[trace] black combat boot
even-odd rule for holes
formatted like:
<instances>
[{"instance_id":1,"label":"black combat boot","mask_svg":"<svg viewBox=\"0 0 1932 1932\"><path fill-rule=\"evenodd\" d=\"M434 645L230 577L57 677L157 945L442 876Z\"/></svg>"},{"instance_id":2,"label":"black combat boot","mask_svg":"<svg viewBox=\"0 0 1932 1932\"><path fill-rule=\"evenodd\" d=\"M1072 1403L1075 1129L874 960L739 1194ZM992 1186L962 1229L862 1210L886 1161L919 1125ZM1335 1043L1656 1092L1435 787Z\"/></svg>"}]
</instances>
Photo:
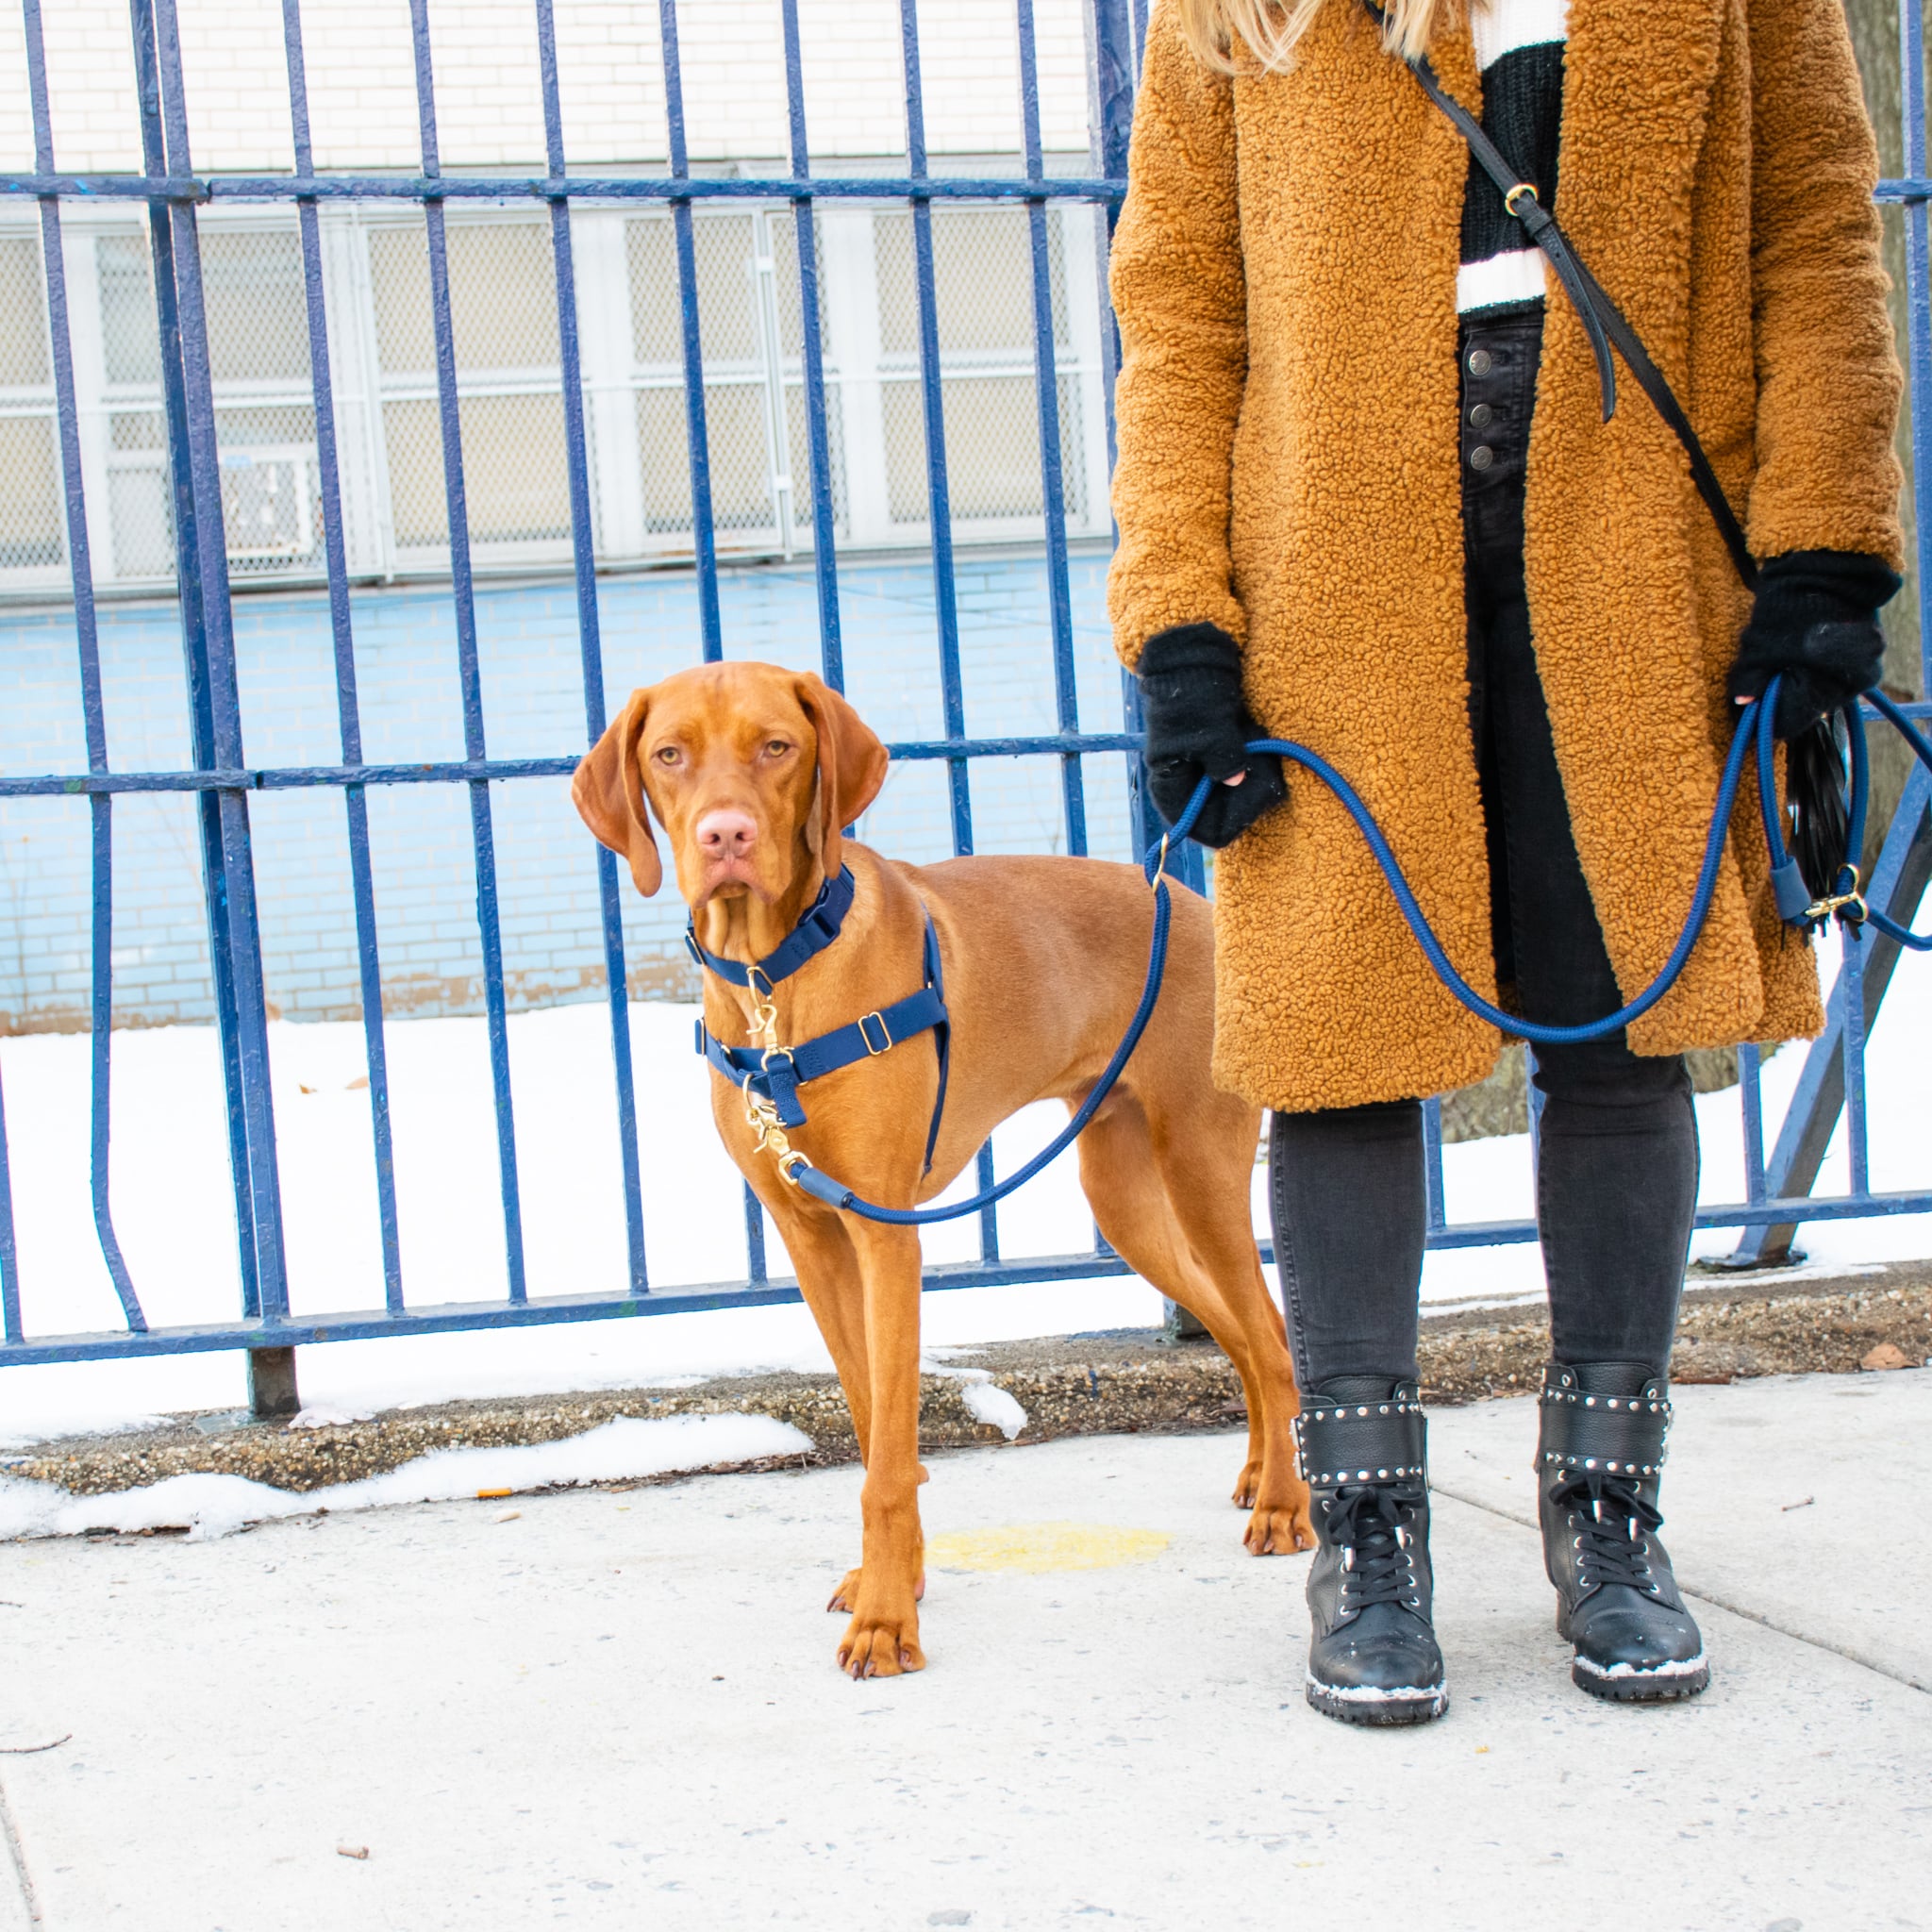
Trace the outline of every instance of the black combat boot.
<instances>
[{"instance_id":1,"label":"black combat boot","mask_svg":"<svg viewBox=\"0 0 1932 1932\"><path fill-rule=\"evenodd\" d=\"M1684 1607L1667 1554L1655 1533L1662 1522L1657 1500L1672 1408L1665 1381L1639 1364L1548 1365L1541 1400L1541 1429L1537 1466L1546 1570L1557 1592L1557 1631L1574 1645L1572 1679L1591 1694L1611 1701L1641 1702L1683 1699L1704 1690L1710 1677L1698 1627Z\"/></svg>"},{"instance_id":2,"label":"black combat boot","mask_svg":"<svg viewBox=\"0 0 1932 1932\"><path fill-rule=\"evenodd\" d=\"M1316 1709L1347 1723L1386 1725L1418 1723L1441 1715L1448 1702L1443 1661L1431 1625L1432 1576L1429 1557L1424 1419L1416 1384L1347 1376L1329 1382L1304 1409L1295 1426L1304 1473L1312 1493L1312 1517L1320 1540L1307 1586L1312 1630L1307 1682L1307 1699Z\"/></svg>"}]
</instances>

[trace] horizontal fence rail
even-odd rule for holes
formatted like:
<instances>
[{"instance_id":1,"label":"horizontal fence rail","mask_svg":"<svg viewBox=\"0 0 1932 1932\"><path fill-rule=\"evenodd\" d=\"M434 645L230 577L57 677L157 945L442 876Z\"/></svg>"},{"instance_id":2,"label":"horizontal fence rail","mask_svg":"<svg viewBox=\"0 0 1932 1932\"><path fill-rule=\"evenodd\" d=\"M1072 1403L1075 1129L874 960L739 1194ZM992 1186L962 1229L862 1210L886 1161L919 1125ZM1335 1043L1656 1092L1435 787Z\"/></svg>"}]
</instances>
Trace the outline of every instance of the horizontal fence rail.
<instances>
[{"instance_id":1,"label":"horizontal fence rail","mask_svg":"<svg viewBox=\"0 0 1932 1932\"><path fill-rule=\"evenodd\" d=\"M697 1285L651 1285L621 881L613 854L596 848L597 903L625 1232L623 1277L559 1297L530 1292L499 891L495 787L568 776L582 753L492 758L485 711L462 401L448 208L487 204L542 208L555 269L556 367L536 388L558 402L585 744L607 724L594 464L573 213L595 206L659 205L676 285L680 458L688 475L695 614L690 659L721 660L728 646L720 581L716 401L700 302L702 204L757 204L757 234L787 251L784 303L762 284L765 373L731 376L770 404L776 518L808 552L823 675L843 690L846 641L838 542L843 457L831 424L817 204L868 203L909 215L914 342L899 377L916 391L930 555L938 735L891 743L894 760L941 764L950 849L974 851L974 763L1028 758L1051 763L1064 852L1089 851L1089 758L1125 756L1128 841L1137 858L1158 825L1138 786L1139 712L1132 680L1123 680L1119 730L1083 724L1076 665L1064 394L1075 340L1097 341L1108 460L1118 339L1104 293L1106 245L1124 191L1141 0L1088 0L1090 154L1086 175L1049 174L1042 140L1034 0L1014 0L1021 174L934 175L928 156L917 0L899 0L905 174L815 175L807 122L798 0L781 0L789 173L748 179L691 174L675 0L658 5L669 161L661 175L573 175L567 161L552 0L530 0L545 148L541 174L444 172L427 0L410 0L419 172L362 174L318 170L311 140L299 0L280 0L293 168L289 175L197 175L191 151L175 0L130 0L142 172L64 174L57 166L40 0L23 0L35 154L31 171L0 175L0 195L37 204L65 551L78 655L86 770L0 777L0 799L86 798L90 816L91 1191L97 1237L122 1325L69 1334L25 1328L8 1138L35 1130L0 1098L0 1365L242 1349L760 1306L799 1298L768 1266L763 1212L743 1191L744 1274ZM192 799L238 1249L242 1304L231 1321L151 1325L113 1224L110 1180L115 801L169 792ZM366 756L322 209L330 205L422 210L431 348L408 394L436 420L462 758L385 762ZM232 204L292 208L299 243L314 471L300 486L325 578L338 763L249 763L243 741L218 408L198 214ZM506 1291L489 1299L411 1303L401 1234L370 811L372 789L450 787L466 813ZM350 880L382 1284L344 1285L367 1305L321 1316L292 1313L250 806L258 793L340 795ZM180 622L190 761L183 769L117 770L108 738L60 214L110 202L142 206L154 297L168 523ZM1027 308L1053 730L1013 735L970 731L946 411L958 368L943 358L934 211L977 206L1024 215ZM1739 1266L1784 1259L1800 1223L1932 1213L1932 1190L1872 1190L1864 1062L1899 949L1855 933L1774 1145L1767 1154L1759 1051L1739 1050L1745 1199L1698 1210L1699 1229L1741 1229ZM1920 583L1932 582L1932 300L1921 19L1903 6L1905 175L1878 187L1906 229L1908 373ZM1075 1253L1003 1258L996 1208L977 1220L978 1257L929 1266L929 1289L1087 1279L1128 1272L1104 1241ZM1914 772L1884 840L1867 896L1908 923L1932 877L1932 781ZM1428 1245L1441 1251L1534 1241L1534 1223L1450 1220L1439 1101L1425 1107ZM1100 314L1062 315L1079 291L1057 275L1049 212L1093 225ZM1851 1186L1842 1196L1810 1194L1841 1121ZM1189 847L1182 874L1205 890L1202 855ZM990 1145L975 1163L981 1188L995 1178Z\"/></svg>"}]
</instances>

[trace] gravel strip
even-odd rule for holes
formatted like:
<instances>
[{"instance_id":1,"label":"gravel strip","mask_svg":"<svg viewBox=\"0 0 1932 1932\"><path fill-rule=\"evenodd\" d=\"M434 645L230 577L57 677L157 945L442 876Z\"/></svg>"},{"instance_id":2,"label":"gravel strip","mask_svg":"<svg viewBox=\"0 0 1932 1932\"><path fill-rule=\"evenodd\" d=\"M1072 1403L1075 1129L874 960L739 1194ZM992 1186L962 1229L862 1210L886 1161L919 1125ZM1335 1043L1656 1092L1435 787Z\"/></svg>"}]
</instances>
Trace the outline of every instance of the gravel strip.
<instances>
[{"instance_id":1,"label":"gravel strip","mask_svg":"<svg viewBox=\"0 0 1932 1932\"><path fill-rule=\"evenodd\" d=\"M244 1423L209 1432L187 1415L158 1430L57 1441L0 1458L0 1472L91 1495L133 1488L189 1472L236 1474L298 1492L383 1473L439 1449L538 1443L575 1435L616 1418L736 1412L769 1415L797 1426L817 1445L811 1457L781 1459L824 1465L855 1459L858 1449L842 1396L833 1377L777 1374L709 1380L689 1388L478 1400L389 1411L371 1420L315 1429ZM1777 1286L1775 1278L1688 1291L1672 1367L1674 1380L1706 1382L1777 1374L1856 1372L1874 1348L1890 1343L1913 1367L1932 1360L1932 1263L1909 1263L1854 1277ZM990 1345L947 1356L946 1367L984 1370L1026 1410L1022 1443L1080 1434L1232 1428L1246 1421L1240 1385L1229 1363L1210 1342L1163 1342L1157 1330L1120 1332ZM1419 1358L1427 1400L1441 1407L1535 1390L1548 1348L1546 1324L1513 1310L1441 1315L1424 1322ZM933 1451L1001 1441L1001 1431L968 1413L958 1374L922 1377L921 1446Z\"/></svg>"}]
</instances>

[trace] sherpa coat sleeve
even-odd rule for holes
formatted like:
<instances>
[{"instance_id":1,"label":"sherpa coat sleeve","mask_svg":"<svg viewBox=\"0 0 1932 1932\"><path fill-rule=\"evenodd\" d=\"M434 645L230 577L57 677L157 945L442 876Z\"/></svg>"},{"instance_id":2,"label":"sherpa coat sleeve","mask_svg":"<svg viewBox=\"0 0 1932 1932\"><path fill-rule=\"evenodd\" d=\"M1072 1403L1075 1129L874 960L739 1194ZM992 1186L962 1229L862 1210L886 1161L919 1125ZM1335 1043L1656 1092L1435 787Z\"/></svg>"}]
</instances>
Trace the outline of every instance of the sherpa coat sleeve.
<instances>
[{"instance_id":1,"label":"sherpa coat sleeve","mask_svg":"<svg viewBox=\"0 0 1932 1932\"><path fill-rule=\"evenodd\" d=\"M1880 218L1872 197L1879 168L1840 0L1781 0L1748 8L1752 108L1751 270L1755 361L1757 375L1757 471L1750 496L1748 537L1760 558L1807 548L1864 552L1902 566L1897 500L1902 477L1892 452L1901 385L1885 299L1888 283L1880 257Z\"/></svg>"},{"instance_id":2,"label":"sherpa coat sleeve","mask_svg":"<svg viewBox=\"0 0 1932 1932\"><path fill-rule=\"evenodd\" d=\"M1120 655L1131 669L1146 638L1173 625L1208 621L1241 641L1246 622L1233 590L1229 541L1232 450L1247 376L1246 289L1236 192L1237 163L1232 83L1202 67L1182 40L1174 6L1157 6L1148 32L1131 145L1133 187L1114 238L1110 280L1124 349L1116 395L1119 477L1161 477L1157 516L1150 492L1116 493L1121 543L1108 583Z\"/></svg>"}]
</instances>

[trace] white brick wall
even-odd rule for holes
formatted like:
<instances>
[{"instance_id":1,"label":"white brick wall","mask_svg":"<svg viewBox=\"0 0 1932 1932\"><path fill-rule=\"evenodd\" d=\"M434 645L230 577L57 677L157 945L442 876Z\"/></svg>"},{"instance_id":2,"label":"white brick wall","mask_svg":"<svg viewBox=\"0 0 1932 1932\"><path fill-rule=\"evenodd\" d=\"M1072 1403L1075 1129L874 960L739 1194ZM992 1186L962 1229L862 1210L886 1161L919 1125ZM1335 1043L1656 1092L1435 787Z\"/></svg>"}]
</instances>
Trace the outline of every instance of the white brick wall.
<instances>
[{"instance_id":1,"label":"white brick wall","mask_svg":"<svg viewBox=\"0 0 1932 1932\"><path fill-rule=\"evenodd\" d=\"M408 0L308 0L303 10L310 108L319 164L332 169L413 167L419 153ZM450 168L537 166L544 152L533 12L526 0L432 0L431 24L442 160ZM202 171L280 170L291 165L279 0L179 0L193 159ZM662 159L667 144L655 0L556 0L566 148L573 169ZM698 161L768 160L788 152L779 0L683 0L679 19L690 151ZM815 162L904 151L897 0L800 0L808 128ZM926 0L920 11L928 140L934 154L1011 152L1020 146L1016 32L1011 0ZM74 172L138 169L139 154L125 8L119 0L59 0L43 11L58 165ZM1050 151L1087 146L1083 0L1036 0L1043 136ZM20 13L0 5L0 169L29 168L32 145Z\"/></svg>"}]
</instances>

